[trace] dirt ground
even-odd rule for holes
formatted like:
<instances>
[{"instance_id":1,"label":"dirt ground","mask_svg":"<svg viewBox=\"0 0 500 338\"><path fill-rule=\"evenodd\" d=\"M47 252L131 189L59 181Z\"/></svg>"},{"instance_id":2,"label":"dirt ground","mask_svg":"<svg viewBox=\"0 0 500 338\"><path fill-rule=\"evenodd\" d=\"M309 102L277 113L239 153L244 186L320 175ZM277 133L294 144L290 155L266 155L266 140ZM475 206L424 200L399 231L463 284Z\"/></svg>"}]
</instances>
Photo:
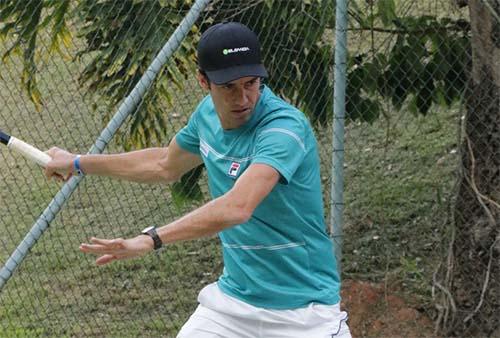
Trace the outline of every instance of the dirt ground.
<instances>
[{"instance_id":1,"label":"dirt ground","mask_svg":"<svg viewBox=\"0 0 500 338\"><path fill-rule=\"evenodd\" d=\"M383 283L379 284L349 280L344 280L342 294L342 308L348 311L349 317L348 322L353 338L370 337L381 337L385 338L398 337L410 338L415 337L437 337L434 333L434 324L430 318L423 312L419 311L407 301L400 297L395 295L397 292L393 290L386 290Z\"/></svg>"}]
</instances>

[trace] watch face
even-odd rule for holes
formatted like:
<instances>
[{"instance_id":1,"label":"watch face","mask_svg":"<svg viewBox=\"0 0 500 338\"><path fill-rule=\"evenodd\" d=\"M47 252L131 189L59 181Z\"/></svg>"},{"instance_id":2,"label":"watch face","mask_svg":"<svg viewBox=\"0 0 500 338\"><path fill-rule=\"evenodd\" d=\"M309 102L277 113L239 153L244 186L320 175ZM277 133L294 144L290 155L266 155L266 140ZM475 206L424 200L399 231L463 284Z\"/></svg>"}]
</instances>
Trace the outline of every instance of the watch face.
<instances>
[{"instance_id":1,"label":"watch face","mask_svg":"<svg viewBox=\"0 0 500 338\"><path fill-rule=\"evenodd\" d=\"M150 231L155 228L154 226L150 226L148 227L144 229L143 229L141 233L145 234L149 232Z\"/></svg>"}]
</instances>

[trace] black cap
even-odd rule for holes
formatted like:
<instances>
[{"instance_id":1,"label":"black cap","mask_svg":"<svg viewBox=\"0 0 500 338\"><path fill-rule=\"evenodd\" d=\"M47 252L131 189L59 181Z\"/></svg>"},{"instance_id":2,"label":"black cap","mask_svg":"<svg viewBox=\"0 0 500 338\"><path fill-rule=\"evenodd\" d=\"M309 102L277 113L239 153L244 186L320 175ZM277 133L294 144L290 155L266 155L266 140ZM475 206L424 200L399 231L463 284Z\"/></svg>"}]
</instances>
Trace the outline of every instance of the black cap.
<instances>
[{"instance_id":1,"label":"black cap","mask_svg":"<svg viewBox=\"0 0 500 338\"><path fill-rule=\"evenodd\" d=\"M224 84L243 77L249 76L268 77L267 71L261 62L260 45L258 38L255 33L246 26L240 23L234 22L229 22L225 23L220 23L210 27L202 35L197 48L199 66L202 71L206 73L210 81L216 84Z\"/></svg>"}]
</instances>

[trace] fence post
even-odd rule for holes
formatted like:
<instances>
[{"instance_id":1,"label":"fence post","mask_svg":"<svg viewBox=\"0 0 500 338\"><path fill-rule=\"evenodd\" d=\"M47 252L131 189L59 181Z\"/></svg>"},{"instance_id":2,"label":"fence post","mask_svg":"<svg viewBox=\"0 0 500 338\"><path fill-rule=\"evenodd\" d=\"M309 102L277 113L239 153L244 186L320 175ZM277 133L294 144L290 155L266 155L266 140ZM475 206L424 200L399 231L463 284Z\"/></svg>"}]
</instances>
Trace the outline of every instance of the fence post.
<instances>
[{"instance_id":1,"label":"fence post","mask_svg":"<svg viewBox=\"0 0 500 338\"><path fill-rule=\"evenodd\" d=\"M339 271L341 270L341 257L343 217L343 191L344 187L343 176L344 152L344 133L345 111L346 70L347 46L347 0L337 0L336 5L335 51L334 70L334 94L333 134L332 141L333 145L332 156L332 175L331 186L330 209L331 213L330 226L331 233L334 243L335 254Z\"/></svg>"}]
</instances>

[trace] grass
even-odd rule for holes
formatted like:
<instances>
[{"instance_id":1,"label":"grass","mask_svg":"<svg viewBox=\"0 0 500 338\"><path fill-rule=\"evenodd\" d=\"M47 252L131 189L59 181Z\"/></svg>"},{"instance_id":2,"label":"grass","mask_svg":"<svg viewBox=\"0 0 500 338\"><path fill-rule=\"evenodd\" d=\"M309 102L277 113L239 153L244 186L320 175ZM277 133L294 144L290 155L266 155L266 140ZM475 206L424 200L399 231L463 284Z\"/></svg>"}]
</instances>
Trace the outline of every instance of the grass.
<instances>
[{"instance_id":1,"label":"grass","mask_svg":"<svg viewBox=\"0 0 500 338\"><path fill-rule=\"evenodd\" d=\"M196 305L196 295L202 286L217 279L222 266L217 240L213 238L176 244L161 253L100 268L93 265L93 258L78 253L78 245L94 235L104 237L133 236L146 226L165 224L181 215L190 208L179 209L172 205L168 187L125 183L102 178L88 177L83 182L10 280L0 294L0 337L143 337L174 336ZM404 293L411 295L424 307L430 308L430 287L433 271L442 255L443 242L447 234L447 209L452 200L457 156L454 152L459 115L457 110L441 111L432 110L426 118L403 112L390 114L390 120L380 120L371 125L352 123L346 127L345 197L343 264L343 278L384 281L401 285ZM95 112L88 108L94 103L91 98L84 96L74 78L84 64L65 63L57 58L46 60L39 76L46 103L42 112L36 113L18 85L20 67L15 59L0 76L0 98L4 105L0 112L1 127L15 135L42 148L58 145L76 152L86 152L103 127L102 109ZM47 182L37 167L2 149L0 156L0 199L0 262L4 262L27 232L59 188L59 184ZM331 162L331 133L330 129L318 131L322 162L326 202L329 197ZM178 112L181 118L171 117L172 129L176 129L186 121L192 106L184 106ZM178 95L179 100L197 103L190 91ZM113 143L107 151L120 151L120 147Z\"/></svg>"},{"instance_id":2,"label":"grass","mask_svg":"<svg viewBox=\"0 0 500 338\"><path fill-rule=\"evenodd\" d=\"M454 109L445 111L434 111L427 117L416 116L403 112L398 122L389 129L389 137L383 120L371 125L356 125L348 128L348 142L346 154L345 231L343 266L345 277L378 281L390 280L401 285L407 294L416 297L429 308L432 276L438 262L442 259L445 247L443 242L448 232L448 208L452 202L458 159L456 151L456 135L459 118L458 111Z\"/></svg>"}]
</instances>

